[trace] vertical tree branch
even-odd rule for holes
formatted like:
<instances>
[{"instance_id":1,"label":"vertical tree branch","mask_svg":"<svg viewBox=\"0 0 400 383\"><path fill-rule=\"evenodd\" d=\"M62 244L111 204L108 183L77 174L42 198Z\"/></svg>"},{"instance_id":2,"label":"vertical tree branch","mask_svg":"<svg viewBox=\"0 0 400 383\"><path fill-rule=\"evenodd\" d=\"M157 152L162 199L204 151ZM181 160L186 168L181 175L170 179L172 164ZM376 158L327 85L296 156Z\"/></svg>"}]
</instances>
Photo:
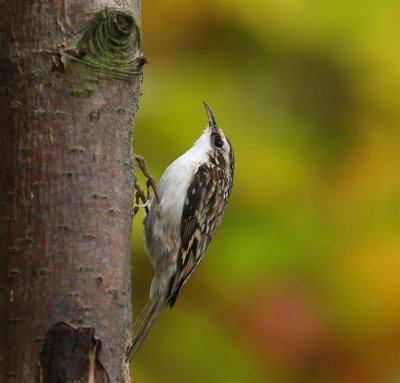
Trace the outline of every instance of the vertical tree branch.
<instances>
[{"instance_id":1,"label":"vertical tree branch","mask_svg":"<svg viewBox=\"0 0 400 383\"><path fill-rule=\"evenodd\" d=\"M108 382L129 381L123 355L129 336L131 312L130 273L130 245L133 183L134 179L131 149L132 123L137 107L143 59L140 35L140 0L98 0L90 2L76 0L27 2L23 0L5 0L0 14L0 290L0 382L70 382L75 381Z\"/></svg>"}]
</instances>

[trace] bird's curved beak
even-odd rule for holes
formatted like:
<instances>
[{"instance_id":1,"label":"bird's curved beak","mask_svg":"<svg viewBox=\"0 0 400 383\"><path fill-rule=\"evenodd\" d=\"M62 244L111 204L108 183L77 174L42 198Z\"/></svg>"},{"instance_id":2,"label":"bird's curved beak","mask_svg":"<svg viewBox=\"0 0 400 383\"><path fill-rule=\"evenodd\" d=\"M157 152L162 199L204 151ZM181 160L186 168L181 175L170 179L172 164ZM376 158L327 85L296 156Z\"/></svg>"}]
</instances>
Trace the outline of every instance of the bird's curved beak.
<instances>
[{"instance_id":1,"label":"bird's curved beak","mask_svg":"<svg viewBox=\"0 0 400 383\"><path fill-rule=\"evenodd\" d=\"M210 108L207 103L203 101L205 108L207 112L209 124L209 128L212 132L213 131L218 129L217 126L214 116Z\"/></svg>"}]
</instances>

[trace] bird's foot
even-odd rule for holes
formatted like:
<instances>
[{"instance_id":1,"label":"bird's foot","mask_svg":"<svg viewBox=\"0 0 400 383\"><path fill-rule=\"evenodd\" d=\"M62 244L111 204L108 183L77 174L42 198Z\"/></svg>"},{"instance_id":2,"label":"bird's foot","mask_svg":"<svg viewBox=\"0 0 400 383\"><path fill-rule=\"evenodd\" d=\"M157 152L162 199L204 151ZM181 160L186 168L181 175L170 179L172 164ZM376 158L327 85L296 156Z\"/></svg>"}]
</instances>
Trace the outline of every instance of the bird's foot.
<instances>
[{"instance_id":1,"label":"bird's foot","mask_svg":"<svg viewBox=\"0 0 400 383\"><path fill-rule=\"evenodd\" d=\"M150 196L150 186L152 190L153 189L154 193L157 203L161 202L160 201L159 194L157 189L157 185L155 179L150 173L147 166L145 159L141 156L136 154L132 154L137 163L139 168L147 179L146 185L147 185L148 199Z\"/></svg>"},{"instance_id":2,"label":"bird's foot","mask_svg":"<svg viewBox=\"0 0 400 383\"><path fill-rule=\"evenodd\" d=\"M150 189L152 189L157 202L158 204L160 201L159 194L157 189L157 185L155 179L151 174L148 169L145 159L141 156L133 153L133 157L137 163L139 168L147 179L146 185L147 189L147 196L136 180L135 185L135 203L133 211L133 216L136 215L140 208L145 208L146 213L148 213L148 206L152 198L151 194Z\"/></svg>"},{"instance_id":3,"label":"bird's foot","mask_svg":"<svg viewBox=\"0 0 400 383\"><path fill-rule=\"evenodd\" d=\"M136 181L134 186L135 192L135 202L133 210L133 216L135 216L138 212L140 208L144 208L147 214L148 212L148 206L150 202L150 198L146 198L146 196L143 190L137 182Z\"/></svg>"}]
</instances>

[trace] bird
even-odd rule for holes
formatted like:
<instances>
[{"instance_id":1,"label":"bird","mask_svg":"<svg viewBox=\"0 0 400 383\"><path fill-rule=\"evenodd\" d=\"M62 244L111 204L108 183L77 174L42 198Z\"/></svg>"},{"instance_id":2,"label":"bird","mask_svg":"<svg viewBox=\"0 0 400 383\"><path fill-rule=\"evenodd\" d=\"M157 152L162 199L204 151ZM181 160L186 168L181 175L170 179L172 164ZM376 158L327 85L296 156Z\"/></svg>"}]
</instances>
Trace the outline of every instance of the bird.
<instances>
[{"instance_id":1,"label":"bird","mask_svg":"<svg viewBox=\"0 0 400 383\"><path fill-rule=\"evenodd\" d=\"M210 242L219 227L232 189L235 164L234 152L229 140L223 131L218 127L214 116L209 106L204 102L209 124L191 148L168 166L160 179L157 198L152 198L148 206L148 211L143 219L143 232L145 247L154 271L154 277L151 284L149 301L133 326L132 340L126 354L126 361L129 363L140 346L155 320L165 306L173 307L182 287L188 280L201 261Z\"/></svg>"}]
</instances>

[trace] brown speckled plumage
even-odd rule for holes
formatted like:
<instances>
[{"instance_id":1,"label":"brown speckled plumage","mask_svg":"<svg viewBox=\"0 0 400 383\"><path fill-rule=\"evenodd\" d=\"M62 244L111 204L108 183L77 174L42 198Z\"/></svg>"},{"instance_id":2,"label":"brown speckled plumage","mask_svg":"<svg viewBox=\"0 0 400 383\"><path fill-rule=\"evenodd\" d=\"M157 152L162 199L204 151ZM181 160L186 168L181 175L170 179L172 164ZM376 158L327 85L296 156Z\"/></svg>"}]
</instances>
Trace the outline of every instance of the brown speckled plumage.
<instances>
[{"instance_id":1,"label":"brown speckled plumage","mask_svg":"<svg viewBox=\"0 0 400 383\"><path fill-rule=\"evenodd\" d=\"M150 291L150 301L134 324L134 337L127 355L129 361L140 345L160 312L166 305L173 306L182 287L187 281L203 257L209 243L219 227L232 187L235 163L233 150L223 131L217 127L214 117L209 107L205 104L208 116L209 126L191 149L172 163L166 170L161 178L159 186L160 201L151 200L149 211L144 220L144 233L147 251L155 272Z\"/></svg>"}]
</instances>

